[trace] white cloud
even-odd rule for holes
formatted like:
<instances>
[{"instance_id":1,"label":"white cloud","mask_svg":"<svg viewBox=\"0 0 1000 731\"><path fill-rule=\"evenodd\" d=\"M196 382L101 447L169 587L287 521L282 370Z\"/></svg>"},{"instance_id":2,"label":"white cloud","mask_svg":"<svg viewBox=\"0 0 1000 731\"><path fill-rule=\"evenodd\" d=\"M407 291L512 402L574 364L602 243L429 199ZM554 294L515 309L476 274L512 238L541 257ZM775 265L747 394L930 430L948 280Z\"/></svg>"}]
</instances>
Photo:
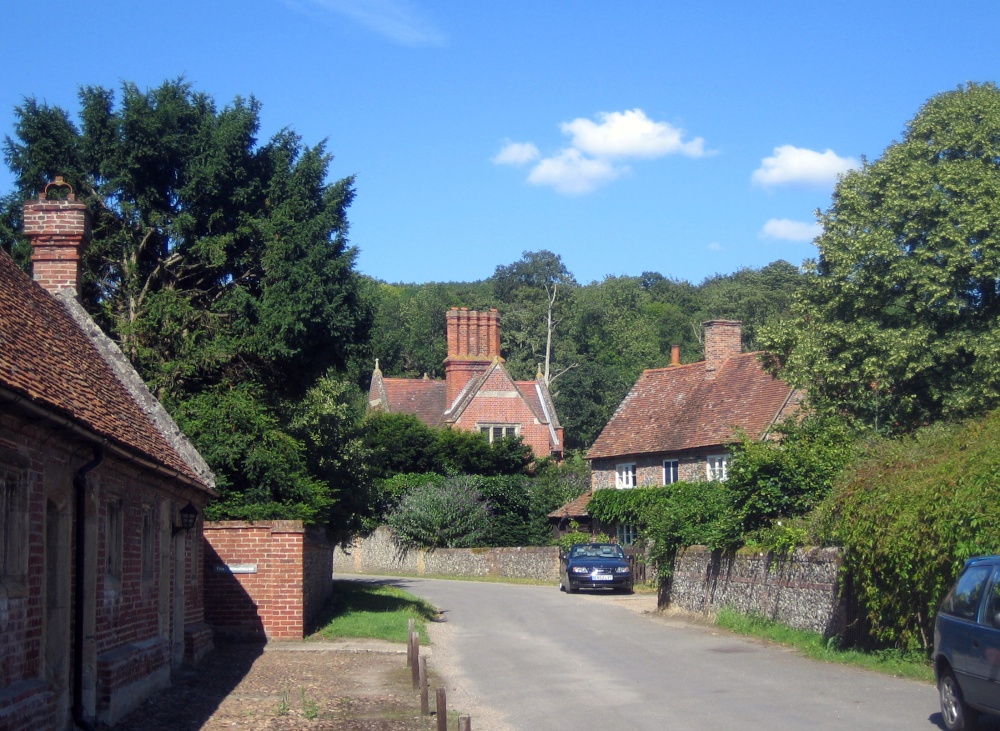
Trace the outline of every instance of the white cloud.
<instances>
[{"instance_id":1,"label":"white cloud","mask_svg":"<svg viewBox=\"0 0 1000 731\"><path fill-rule=\"evenodd\" d=\"M560 125L561 132L570 137L571 145L546 158L532 142L518 143L508 141L493 159L494 164L523 165L538 161L528 174L528 182L534 185L550 186L560 193L571 195L587 194L630 171L624 161L630 159L651 159L673 154L700 157L711 153L705 150L703 138L684 140L684 131L665 122L657 122L648 118L639 108L620 112L605 112L598 115L599 121L578 118Z\"/></svg>"},{"instance_id":2,"label":"white cloud","mask_svg":"<svg viewBox=\"0 0 1000 731\"><path fill-rule=\"evenodd\" d=\"M720 243L716 242L712 242L707 244L705 248L710 251L715 252L719 252L724 250L724 247Z\"/></svg>"},{"instance_id":3,"label":"white cloud","mask_svg":"<svg viewBox=\"0 0 1000 731\"><path fill-rule=\"evenodd\" d=\"M492 160L496 164L520 166L528 163L533 162L541 157L539 150L533 143L521 143L506 141L505 145Z\"/></svg>"},{"instance_id":4,"label":"white cloud","mask_svg":"<svg viewBox=\"0 0 1000 731\"><path fill-rule=\"evenodd\" d=\"M791 184L801 184L817 186L823 186L835 183L837 176L859 166L859 161L853 158L839 156L828 148L822 153L789 145L783 145L775 148L773 156L764 158L759 168L753 172L752 179L754 183L764 186Z\"/></svg>"},{"instance_id":5,"label":"white cloud","mask_svg":"<svg viewBox=\"0 0 1000 731\"><path fill-rule=\"evenodd\" d=\"M684 131L665 122L656 122L648 118L640 108L621 112L599 113L600 123L582 117L560 125L562 132L572 137L572 147L597 158L655 158L674 153L697 157L705 156L704 141L701 137L688 141L683 141Z\"/></svg>"},{"instance_id":6,"label":"white cloud","mask_svg":"<svg viewBox=\"0 0 1000 731\"><path fill-rule=\"evenodd\" d=\"M304 0L318 7L343 15L396 43L407 46L441 46L447 41L445 34L432 23L422 18L415 4L409 0Z\"/></svg>"},{"instance_id":7,"label":"white cloud","mask_svg":"<svg viewBox=\"0 0 1000 731\"><path fill-rule=\"evenodd\" d=\"M822 226L817 223L812 223L787 219L770 219L765 224L760 234L763 237L798 242L810 242L822 233Z\"/></svg>"},{"instance_id":8,"label":"white cloud","mask_svg":"<svg viewBox=\"0 0 1000 731\"><path fill-rule=\"evenodd\" d=\"M616 166L606 160L587 158L577 149L569 148L552 157L542 159L529 173L528 182L535 185L551 186L558 192L569 195L580 195L592 192L602 185L619 177L627 171L628 167Z\"/></svg>"}]
</instances>

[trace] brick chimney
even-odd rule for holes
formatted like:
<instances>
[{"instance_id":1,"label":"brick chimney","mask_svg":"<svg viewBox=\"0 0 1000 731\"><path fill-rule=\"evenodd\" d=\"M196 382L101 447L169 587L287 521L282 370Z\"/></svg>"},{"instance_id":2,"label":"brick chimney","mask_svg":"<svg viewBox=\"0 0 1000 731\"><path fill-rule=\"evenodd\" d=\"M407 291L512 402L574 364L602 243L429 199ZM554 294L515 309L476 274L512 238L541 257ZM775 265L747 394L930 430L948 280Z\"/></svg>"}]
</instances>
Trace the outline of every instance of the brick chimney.
<instances>
[{"instance_id":1,"label":"brick chimney","mask_svg":"<svg viewBox=\"0 0 1000 731\"><path fill-rule=\"evenodd\" d=\"M89 242L91 235L90 220L85 204L76 200L73 188L58 175L53 182L48 184L36 200L26 202L23 208L24 232L32 246L31 260L34 281L52 293L71 288L78 297L81 287L81 270L80 261L83 248ZM57 195L60 190L66 191L65 197Z\"/></svg>"},{"instance_id":2,"label":"brick chimney","mask_svg":"<svg viewBox=\"0 0 1000 731\"><path fill-rule=\"evenodd\" d=\"M496 308L485 312L471 311L465 308L451 308L446 314L448 353L445 363L447 408L451 408L459 394L473 376L479 373L496 358L500 357L500 317Z\"/></svg>"},{"instance_id":3,"label":"brick chimney","mask_svg":"<svg viewBox=\"0 0 1000 731\"><path fill-rule=\"evenodd\" d=\"M741 322L732 320L716 320L703 323L704 331L705 365L705 375L707 379L714 379L726 360L742 352L741 331Z\"/></svg>"}]
</instances>

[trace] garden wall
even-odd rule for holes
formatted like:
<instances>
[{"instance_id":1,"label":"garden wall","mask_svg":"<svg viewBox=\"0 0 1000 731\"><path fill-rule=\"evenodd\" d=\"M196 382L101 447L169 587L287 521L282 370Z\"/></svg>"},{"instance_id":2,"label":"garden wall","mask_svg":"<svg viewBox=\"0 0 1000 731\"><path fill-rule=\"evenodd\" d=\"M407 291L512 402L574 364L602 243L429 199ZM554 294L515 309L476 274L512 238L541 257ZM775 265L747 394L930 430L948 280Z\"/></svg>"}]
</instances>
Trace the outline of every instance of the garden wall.
<instances>
[{"instance_id":1,"label":"garden wall","mask_svg":"<svg viewBox=\"0 0 1000 731\"><path fill-rule=\"evenodd\" d=\"M521 578L559 582L559 553L557 547L527 547L415 550L401 554L396 546L388 529L381 527L369 536L355 541L347 550L337 547L334 552L334 572L344 574L442 575L447 576Z\"/></svg>"},{"instance_id":2,"label":"garden wall","mask_svg":"<svg viewBox=\"0 0 1000 731\"><path fill-rule=\"evenodd\" d=\"M841 636L845 630L846 602L840 588L841 550L836 548L814 549L797 549L787 558L745 550L734 553L708 550L702 547L691 547L678 554L666 602L661 596L661 605L675 606L691 612L712 613L727 606L743 614L757 614L796 628L819 632L826 636Z\"/></svg>"},{"instance_id":3,"label":"garden wall","mask_svg":"<svg viewBox=\"0 0 1000 731\"><path fill-rule=\"evenodd\" d=\"M332 592L332 547L322 530L304 526L301 521L222 521L205 524L205 619L216 631L226 634L272 640L302 639Z\"/></svg>"}]
</instances>

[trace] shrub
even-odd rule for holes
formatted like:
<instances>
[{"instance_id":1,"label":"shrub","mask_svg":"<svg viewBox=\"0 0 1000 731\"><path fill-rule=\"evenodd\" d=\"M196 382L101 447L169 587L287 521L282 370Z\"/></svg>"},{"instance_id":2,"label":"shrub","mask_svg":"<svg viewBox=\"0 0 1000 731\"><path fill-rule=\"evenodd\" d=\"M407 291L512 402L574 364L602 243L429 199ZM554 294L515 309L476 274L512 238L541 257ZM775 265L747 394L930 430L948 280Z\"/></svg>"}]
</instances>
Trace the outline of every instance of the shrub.
<instances>
[{"instance_id":1,"label":"shrub","mask_svg":"<svg viewBox=\"0 0 1000 731\"><path fill-rule=\"evenodd\" d=\"M387 524L394 532L398 543L404 549L412 548L471 547L481 545L488 532L490 516L486 505L468 476L453 476L437 484L429 482L408 492L387 518Z\"/></svg>"},{"instance_id":2,"label":"shrub","mask_svg":"<svg viewBox=\"0 0 1000 731\"><path fill-rule=\"evenodd\" d=\"M824 542L845 548L845 567L853 578L870 623L873 638L878 644L903 650L926 649L931 645L934 615L943 595L969 556L1000 553L1000 411L980 421L926 428L911 437L872 445L869 457L851 468L826 501L817 509L816 526Z\"/></svg>"}]
</instances>

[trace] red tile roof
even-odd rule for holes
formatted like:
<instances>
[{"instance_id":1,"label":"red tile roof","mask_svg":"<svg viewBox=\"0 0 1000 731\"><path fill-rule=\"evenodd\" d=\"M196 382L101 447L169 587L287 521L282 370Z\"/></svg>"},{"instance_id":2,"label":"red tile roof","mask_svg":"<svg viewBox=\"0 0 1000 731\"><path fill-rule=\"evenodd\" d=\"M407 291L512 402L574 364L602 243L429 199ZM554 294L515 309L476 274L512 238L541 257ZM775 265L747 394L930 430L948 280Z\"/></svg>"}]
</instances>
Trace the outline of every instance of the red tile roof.
<instances>
[{"instance_id":1,"label":"red tile roof","mask_svg":"<svg viewBox=\"0 0 1000 731\"><path fill-rule=\"evenodd\" d=\"M142 457L183 476L187 481L209 490L212 486L189 465L142 409L91 340L59 300L36 284L18 268L5 252L0 251L0 385L33 404L107 439L135 456Z\"/></svg>"},{"instance_id":2,"label":"red tile roof","mask_svg":"<svg viewBox=\"0 0 1000 731\"><path fill-rule=\"evenodd\" d=\"M593 495L593 490L588 490L584 494L549 513L547 517L555 519L583 517L589 516L586 509Z\"/></svg>"},{"instance_id":3,"label":"red tile roof","mask_svg":"<svg viewBox=\"0 0 1000 731\"><path fill-rule=\"evenodd\" d=\"M443 418L446 407L446 382L442 380L395 378L382 378L390 412L413 414L428 426L437 428L443 425Z\"/></svg>"},{"instance_id":4,"label":"red tile roof","mask_svg":"<svg viewBox=\"0 0 1000 731\"><path fill-rule=\"evenodd\" d=\"M752 438L762 438L793 394L791 387L765 372L753 353L731 356L711 380L705 378L705 361L692 364L644 371L588 453L590 459L616 456L679 451L724 444L732 441L736 430L743 430Z\"/></svg>"}]
</instances>

